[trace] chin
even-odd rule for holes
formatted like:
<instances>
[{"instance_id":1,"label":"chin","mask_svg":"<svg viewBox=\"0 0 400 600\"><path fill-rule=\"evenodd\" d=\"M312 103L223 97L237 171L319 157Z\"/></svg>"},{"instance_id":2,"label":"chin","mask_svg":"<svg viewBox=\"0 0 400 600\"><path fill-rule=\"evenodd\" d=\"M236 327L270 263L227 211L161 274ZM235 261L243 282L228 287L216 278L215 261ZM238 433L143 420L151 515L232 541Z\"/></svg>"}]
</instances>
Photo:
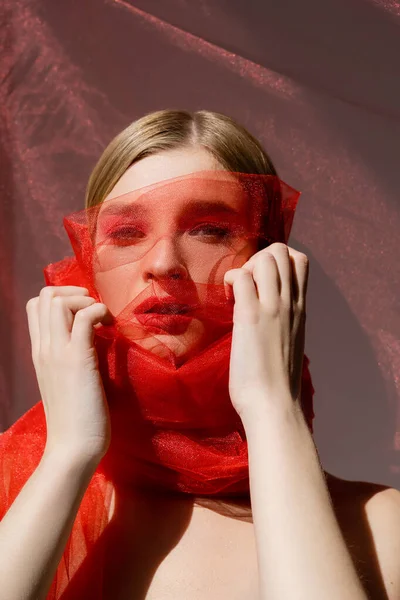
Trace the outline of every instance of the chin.
<instances>
[{"instance_id":1,"label":"chin","mask_svg":"<svg viewBox=\"0 0 400 600\"><path fill-rule=\"evenodd\" d=\"M135 331L135 338L131 338L127 330L125 333L121 327L123 333L137 345L149 351L160 358L171 360L176 366L179 366L203 350L210 341L210 334L203 323L198 319L193 319L188 328L183 334L157 333L141 328L142 333L139 337L137 328Z\"/></svg>"},{"instance_id":2,"label":"chin","mask_svg":"<svg viewBox=\"0 0 400 600\"><path fill-rule=\"evenodd\" d=\"M178 339L186 336L174 336L167 334L152 334L148 337L143 339L135 340L135 343L139 346L149 351L160 358L169 359L178 367L198 352L201 347L200 341L196 343L192 342L189 346L184 339Z\"/></svg>"}]
</instances>

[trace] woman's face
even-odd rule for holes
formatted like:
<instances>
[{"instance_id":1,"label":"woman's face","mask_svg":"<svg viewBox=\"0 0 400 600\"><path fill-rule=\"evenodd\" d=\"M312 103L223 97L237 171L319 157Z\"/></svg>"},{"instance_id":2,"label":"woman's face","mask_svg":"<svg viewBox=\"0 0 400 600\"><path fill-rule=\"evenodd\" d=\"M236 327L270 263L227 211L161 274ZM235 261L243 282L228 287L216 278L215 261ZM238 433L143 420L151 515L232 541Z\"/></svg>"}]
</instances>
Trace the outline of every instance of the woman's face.
<instances>
[{"instance_id":1,"label":"woman's face","mask_svg":"<svg viewBox=\"0 0 400 600\"><path fill-rule=\"evenodd\" d=\"M226 186L219 188L203 178L196 178L195 174L204 171L219 171L225 180L234 179L209 152L202 148L186 148L178 150L166 151L147 157L132 165L123 175L101 205L96 236L100 249L105 236L108 210L116 204L115 198L130 206L123 226L129 233L129 242L107 246L107 252L99 255L99 264L103 265L96 277L96 286L102 300L115 317L136 300L151 296L176 298L176 290L189 288L192 284L195 290L210 283L222 286L224 273L230 268L241 267L256 250L256 243L237 233L246 221L246 201L241 193L226 193ZM173 355L178 366L213 341L209 325L198 318L182 319L179 315L161 316L162 329L152 328L133 313L132 318L135 324L135 343L162 357ZM184 185L179 182L159 186L163 181L184 176ZM157 184L150 193L134 193L139 189Z\"/></svg>"}]
</instances>

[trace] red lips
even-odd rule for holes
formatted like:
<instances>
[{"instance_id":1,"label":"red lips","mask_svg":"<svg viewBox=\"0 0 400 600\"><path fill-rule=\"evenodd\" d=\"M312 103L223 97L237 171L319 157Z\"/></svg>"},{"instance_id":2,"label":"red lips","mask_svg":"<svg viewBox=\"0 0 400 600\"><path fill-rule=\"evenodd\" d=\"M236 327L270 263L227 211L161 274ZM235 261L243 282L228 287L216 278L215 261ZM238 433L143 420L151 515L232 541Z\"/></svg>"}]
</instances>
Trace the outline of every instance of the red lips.
<instances>
[{"instance_id":1,"label":"red lips","mask_svg":"<svg viewBox=\"0 0 400 600\"><path fill-rule=\"evenodd\" d=\"M154 313L164 315L181 315L189 313L193 308L193 306L179 302L171 296L159 297L153 296L148 298L138 305L134 310L135 314Z\"/></svg>"}]
</instances>

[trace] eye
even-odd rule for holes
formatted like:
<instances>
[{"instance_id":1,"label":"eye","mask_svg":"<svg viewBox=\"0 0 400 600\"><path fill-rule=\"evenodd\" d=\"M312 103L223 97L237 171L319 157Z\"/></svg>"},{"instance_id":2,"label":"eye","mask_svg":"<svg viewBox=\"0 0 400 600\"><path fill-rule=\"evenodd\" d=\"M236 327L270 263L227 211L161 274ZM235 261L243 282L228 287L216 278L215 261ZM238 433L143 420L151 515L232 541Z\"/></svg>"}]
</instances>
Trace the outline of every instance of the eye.
<instances>
[{"instance_id":1,"label":"eye","mask_svg":"<svg viewBox=\"0 0 400 600\"><path fill-rule=\"evenodd\" d=\"M222 240L226 239L231 236L232 232L229 228L222 227L211 224L202 224L197 227L190 232L190 235L205 237L210 238L217 238L218 240Z\"/></svg>"},{"instance_id":2,"label":"eye","mask_svg":"<svg viewBox=\"0 0 400 600\"><path fill-rule=\"evenodd\" d=\"M143 232L136 228L131 226L123 226L119 228L111 230L107 233L107 237L112 239L116 243L127 244L136 241L145 235Z\"/></svg>"}]
</instances>

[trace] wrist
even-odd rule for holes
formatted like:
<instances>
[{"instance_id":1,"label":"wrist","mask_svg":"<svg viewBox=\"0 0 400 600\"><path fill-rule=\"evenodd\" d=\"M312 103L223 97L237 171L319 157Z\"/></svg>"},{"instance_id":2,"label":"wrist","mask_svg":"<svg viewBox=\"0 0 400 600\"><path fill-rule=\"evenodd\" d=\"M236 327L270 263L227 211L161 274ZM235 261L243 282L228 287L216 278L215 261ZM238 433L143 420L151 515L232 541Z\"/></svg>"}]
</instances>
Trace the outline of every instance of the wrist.
<instances>
[{"instance_id":1,"label":"wrist","mask_svg":"<svg viewBox=\"0 0 400 600\"><path fill-rule=\"evenodd\" d=\"M58 469L72 469L83 472L92 473L95 471L102 458L99 454L92 452L85 448L86 449L61 445L56 446L52 445L46 445L41 461L47 465L51 465Z\"/></svg>"},{"instance_id":2,"label":"wrist","mask_svg":"<svg viewBox=\"0 0 400 600\"><path fill-rule=\"evenodd\" d=\"M302 427L305 422L303 413L299 403L292 398L289 394L277 394L274 398L264 397L258 398L254 397L251 401L247 403L247 408L240 415L247 436L251 435L259 431L265 432L266 427L274 431L278 431L283 428L292 427Z\"/></svg>"}]
</instances>

